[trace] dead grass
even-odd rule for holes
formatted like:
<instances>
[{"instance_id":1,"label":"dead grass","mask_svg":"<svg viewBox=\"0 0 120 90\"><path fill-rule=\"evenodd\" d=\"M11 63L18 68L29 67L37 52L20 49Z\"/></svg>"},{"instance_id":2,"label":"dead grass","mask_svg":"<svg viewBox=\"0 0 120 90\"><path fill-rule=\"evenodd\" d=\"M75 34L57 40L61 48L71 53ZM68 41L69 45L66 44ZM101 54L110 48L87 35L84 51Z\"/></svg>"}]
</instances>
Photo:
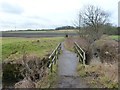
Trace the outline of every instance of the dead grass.
<instances>
[{"instance_id":1,"label":"dead grass","mask_svg":"<svg viewBox=\"0 0 120 90\"><path fill-rule=\"evenodd\" d=\"M53 64L53 72L51 74L50 69L47 69L47 73L46 76L42 77L44 78L36 84L36 88L56 88L56 83L58 78L57 75L58 69L58 65L57 62L54 66Z\"/></svg>"},{"instance_id":2,"label":"dead grass","mask_svg":"<svg viewBox=\"0 0 120 90\"><path fill-rule=\"evenodd\" d=\"M73 36L75 37L72 36L70 37L68 37L65 41L65 46L72 51L74 51L74 42L77 42L82 49L86 51L87 51L88 47L88 45L85 39L82 38L78 36Z\"/></svg>"},{"instance_id":3,"label":"dead grass","mask_svg":"<svg viewBox=\"0 0 120 90\"><path fill-rule=\"evenodd\" d=\"M111 64L109 63L103 63L103 64L99 62L95 61L93 61L89 64L91 65L86 65L85 69L84 70L83 65L79 64L77 70L78 70L78 74L83 77L85 78L85 81L86 79L88 83L91 87L91 88L95 87L100 88L118 88L118 63Z\"/></svg>"},{"instance_id":4,"label":"dead grass","mask_svg":"<svg viewBox=\"0 0 120 90\"><path fill-rule=\"evenodd\" d=\"M105 77L106 77L110 78L108 79L115 83L118 83L118 63L111 64L109 63L103 63L92 61L91 64L91 66L95 67L90 70L93 70L97 73L101 73L105 75ZM90 71L89 69L88 71Z\"/></svg>"},{"instance_id":5,"label":"dead grass","mask_svg":"<svg viewBox=\"0 0 120 90\"><path fill-rule=\"evenodd\" d=\"M98 48L100 52L99 53L100 57L102 62L117 62L118 60L118 54L119 56L118 49L118 42L114 40L105 39L107 40L103 39L105 40L101 39L95 42L95 48L97 52Z\"/></svg>"},{"instance_id":6,"label":"dead grass","mask_svg":"<svg viewBox=\"0 0 120 90\"><path fill-rule=\"evenodd\" d=\"M86 72L83 66L84 65L79 63L79 65L77 67L78 74L82 77L85 77L86 76Z\"/></svg>"}]
</instances>

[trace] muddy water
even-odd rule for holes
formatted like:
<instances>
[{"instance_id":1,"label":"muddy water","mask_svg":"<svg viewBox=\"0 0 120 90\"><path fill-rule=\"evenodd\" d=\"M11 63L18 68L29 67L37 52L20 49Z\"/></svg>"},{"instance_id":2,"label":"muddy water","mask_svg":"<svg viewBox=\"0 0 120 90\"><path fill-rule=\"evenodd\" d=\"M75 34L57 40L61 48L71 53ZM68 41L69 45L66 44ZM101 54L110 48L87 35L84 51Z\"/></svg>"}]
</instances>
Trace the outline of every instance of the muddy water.
<instances>
[{"instance_id":1,"label":"muddy water","mask_svg":"<svg viewBox=\"0 0 120 90\"><path fill-rule=\"evenodd\" d=\"M80 77L79 78L76 70L77 66L78 62L79 64L78 59L75 53L69 51L65 49L63 43L62 44L62 53L63 54L59 55L58 64L59 75L58 73L59 76L59 79L57 84L58 88L85 88L88 87L81 82L83 82L81 78Z\"/></svg>"},{"instance_id":2,"label":"muddy water","mask_svg":"<svg viewBox=\"0 0 120 90\"><path fill-rule=\"evenodd\" d=\"M10 88L8 89L13 88L14 88L15 83L18 83L16 82L6 82L2 83L2 88Z\"/></svg>"}]
</instances>

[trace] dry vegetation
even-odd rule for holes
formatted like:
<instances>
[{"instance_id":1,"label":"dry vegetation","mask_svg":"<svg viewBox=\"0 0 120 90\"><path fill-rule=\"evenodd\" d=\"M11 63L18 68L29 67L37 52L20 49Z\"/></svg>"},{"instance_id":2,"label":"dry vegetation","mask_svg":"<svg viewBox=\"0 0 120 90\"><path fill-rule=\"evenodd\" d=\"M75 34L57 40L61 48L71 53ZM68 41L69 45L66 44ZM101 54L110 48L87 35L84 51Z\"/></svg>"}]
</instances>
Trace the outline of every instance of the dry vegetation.
<instances>
[{"instance_id":1,"label":"dry vegetation","mask_svg":"<svg viewBox=\"0 0 120 90\"><path fill-rule=\"evenodd\" d=\"M52 76L50 75L54 75L55 78L56 73L51 74L48 67L50 63L50 61L48 58L48 57L56 47L58 43L64 40L64 37L58 37L56 38L39 38L41 39L36 38L32 39L28 38L3 38L3 45L2 50L4 51L3 56L4 57L3 60L2 65L3 71L2 78L4 85L3 87L6 88L8 88L6 84L6 82L9 83L13 83L15 84L15 88L28 88L43 87L45 86L49 87L53 87L51 85L55 83L53 83L54 79L53 78L51 79ZM44 85L42 84L46 83L44 81L45 78L47 78L46 81L50 82ZM13 52L17 51L18 52L14 53ZM51 82L48 81L51 80ZM7 40L10 39L9 41ZM11 53L12 52L12 55ZM42 83L39 83L40 82Z\"/></svg>"},{"instance_id":2,"label":"dry vegetation","mask_svg":"<svg viewBox=\"0 0 120 90\"><path fill-rule=\"evenodd\" d=\"M102 39L104 40L100 40L95 42L96 50L99 49L99 51L100 57L102 62L107 62L111 63L114 62L118 62L118 54L119 56L118 51L118 42L114 40L104 39L106 40Z\"/></svg>"},{"instance_id":3,"label":"dry vegetation","mask_svg":"<svg viewBox=\"0 0 120 90\"><path fill-rule=\"evenodd\" d=\"M101 62L95 61L92 60L91 57L88 56L92 55L90 53L90 48L88 48L87 42L83 39L79 37L70 37L67 39L66 39L65 43L65 47L70 50L73 51L74 51L73 42L76 41L87 53L87 60L90 60L89 65L86 65L86 69L85 67L84 69L82 64L79 64L77 68L78 72L78 74L84 78L90 86L90 87L95 88L118 88L118 55L119 57L118 50L118 42L116 40L112 40L105 37L109 37L107 36L103 36L101 39L96 41L95 44L95 50L98 54L99 52Z\"/></svg>"},{"instance_id":4,"label":"dry vegetation","mask_svg":"<svg viewBox=\"0 0 120 90\"><path fill-rule=\"evenodd\" d=\"M46 58L41 58L37 56L33 55L35 56L30 56L32 55L29 56L24 53L23 58L13 62L10 61L3 63L3 78L4 82L9 81L18 82L15 84L15 88L35 88L37 84L37 82L41 81L49 72L48 70L49 60Z\"/></svg>"},{"instance_id":5,"label":"dry vegetation","mask_svg":"<svg viewBox=\"0 0 120 90\"><path fill-rule=\"evenodd\" d=\"M103 63L92 61L90 65L86 65L86 68L82 68L84 67L80 64L79 64L77 69L80 76L81 76L86 80L88 85L90 85L91 88L118 88L118 67L117 63L115 63L112 65L113 64Z\"/></svg>"},{"instance_id":6,"label":"dry vegetation","mask_svg":"<svg viewBox=\"0 0 120 90\"><path fill-rule=\"evenodd\" d=\"M57 74L56 76L57 68L57 64L53 65L53 73L50 73L50 69L48 68L49 64L49 60L45 58L41 59L40 58L36 56L37 57L33 56L35 57L27 56L27 58L24 54L23 59L23 60L18 63L20 64L21 62L21 66L25 68L20 69L22 70L21 76L22 75L24 79L22 80L21 80L15 84L15 88L49 88L54 87L54 83L56 82Z\"/></svg>"},{"instance_id":7,"label":"dry vegetation","mask_svg":"<svg viewBox=\"0 0 120 90\"><path fill-rule=\"evenodd\" d=\"M83 38L79 38L79 36L73 36L75 37L70 37L66 39L65 44L64 44L66 48L72 51L74 51L74 42L77 42L83 49L83 50L87 51L88 47L87 43Z\"/></svg>"}]
</instances>

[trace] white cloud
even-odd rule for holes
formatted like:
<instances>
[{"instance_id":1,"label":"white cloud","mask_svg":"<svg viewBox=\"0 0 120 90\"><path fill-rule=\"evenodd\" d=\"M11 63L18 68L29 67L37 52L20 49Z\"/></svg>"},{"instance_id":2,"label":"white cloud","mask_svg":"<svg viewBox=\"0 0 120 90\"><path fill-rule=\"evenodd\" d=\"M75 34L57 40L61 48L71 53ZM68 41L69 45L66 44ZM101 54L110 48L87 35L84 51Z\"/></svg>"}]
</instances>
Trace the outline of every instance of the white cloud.
<instances>
[{"instance_id":1,"label":"white cloud","mask_svg":"<svg viewBox=\"0 0 120 90\"><path fill-rule=\"evenodd\" d=\"M1 2L3 3L0 3L2 13L3 12L17 14L22 14L24 11L24 9L18 5L14 4L10 4L6 2Z\"/></svg>"},{"instance_id":2,"label":"white cloud","mask_svg":"<svg viewBox=\"0 0 120 90\"><path fill-rule=\"evenodd\" d=\"M15 27L18 29L23 29L32 28L36 29L37 28L54 28L57 26L68 25L72 25L74 20L75 19L78 12L84 5L92 4L98 6L99 6L105 10L111 13L111 20L116 26L118 19L118 1L120 0L0 0L0 12L1 12L0 16L0 20L1 30L10 29L15 29ZM34 25L30 25L30 23L32 24Z\"/></svg>"}]
</instances>

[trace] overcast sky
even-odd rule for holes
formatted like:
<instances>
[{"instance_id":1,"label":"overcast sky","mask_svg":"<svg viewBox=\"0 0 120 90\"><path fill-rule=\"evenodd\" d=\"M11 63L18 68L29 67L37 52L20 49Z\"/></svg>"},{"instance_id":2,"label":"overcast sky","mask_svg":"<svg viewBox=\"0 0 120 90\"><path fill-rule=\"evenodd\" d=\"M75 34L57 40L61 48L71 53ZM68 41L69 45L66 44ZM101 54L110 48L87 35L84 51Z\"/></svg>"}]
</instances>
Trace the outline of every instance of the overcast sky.
<instances>
[{"instance_id":1,"label":"overcast sky","mask_svg":"<svg viewBox=\"0 0 120 90\"><path fill-rule=\"evenodd\" d=\"M120 28L120 2L119 0L118 9L118 25Z\"/></svg>"},{"instance_id":2,"label":"overcast sky","mask_svg":"<svg viewBox=\"0 0 120 90\"><path fill-rule=\"evenodd\" d=\"M90 4L97 6L99 6L103 9L111 14L110 22L114 24L114 25L118 25L118 1L120 0L0 0L0 29L1 31L5 30L14 29L44 29L53 28L53 29L59 26L72 25L74 21L77 16L79 10L84 6Z\"/></svg>"}]
</instances>

